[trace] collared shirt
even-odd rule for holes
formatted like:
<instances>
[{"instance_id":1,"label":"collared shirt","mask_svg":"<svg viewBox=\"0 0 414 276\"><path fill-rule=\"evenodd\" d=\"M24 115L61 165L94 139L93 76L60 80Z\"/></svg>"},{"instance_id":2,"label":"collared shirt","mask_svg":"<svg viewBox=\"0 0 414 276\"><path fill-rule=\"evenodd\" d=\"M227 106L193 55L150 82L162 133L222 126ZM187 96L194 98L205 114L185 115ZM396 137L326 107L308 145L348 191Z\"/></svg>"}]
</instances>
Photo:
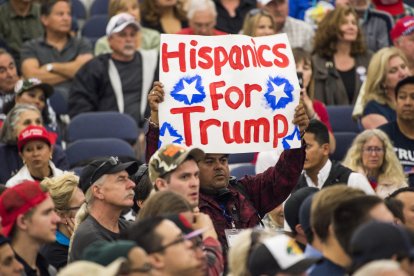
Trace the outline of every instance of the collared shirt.
<instances>
[{"instance_id":1,"label":"collared shirt","mask_svg":"<svg viewBox=\"0 0 414 276\"><path fill-rule=\"evenodd\" d=\"M349 187L356 188L363 190L366 194L371 195L375 195L375 192L369 183L368 179L363 175L362 174L353 172L349 176L347 184ZM307 175L306 171L304 171L304 175L307 183L309 187L315 187L319 189L323 188L323 186L325 182L328 178L331 171L332 166L332 162L328 159L327 161L318 174L318 183L314 183L311 178Z\"/></svg>"},{"instance_id":2,"label":"collared shirt","mask_svg":"<svg viewBox=\"0 0 414 276\"><path fill-rule=\"evenodd\" d=\"M9 0L6 3L0 6L0 36L7 44L11 50L12 55L16 59L17 57L16 63L19 64L20 50L24 42L38 37L43 35L43 28L40 19L40 5L36 3L32 3L31 8L29 12L26 16L21 16L16 14L11 5Z\"/></svg>"},{"instance_id":3,"label":"collared shirt","mask_svg":"<svg viewBox=\"0 0 414 276\"><path fill-rule=\"evenodd\" d=\"M37 276L37 270L39 271L39 275L46 276L53 276L57 274L57 272L55 268L49 264L45 258L40 254L38 252L36 259L36 265L37 269L33 268L21 257L15 252L16 258L19 262L23 265L25 274L27 276Z\"/></svg>"},{"instance_id":4,"label":"collared shirt","mask_svg":"<svg viewBox=\"0 0 414 276\"><path fill-rule=\"evenodd\" d=\"M313 46L313 41L314 31L311 26L303 21L296 19L292 17L288 16L283 27L279 33L286 33L288 37L290 45L293 48L299 47L309 52L312 52Z\"/></svg>"}]
</instances>

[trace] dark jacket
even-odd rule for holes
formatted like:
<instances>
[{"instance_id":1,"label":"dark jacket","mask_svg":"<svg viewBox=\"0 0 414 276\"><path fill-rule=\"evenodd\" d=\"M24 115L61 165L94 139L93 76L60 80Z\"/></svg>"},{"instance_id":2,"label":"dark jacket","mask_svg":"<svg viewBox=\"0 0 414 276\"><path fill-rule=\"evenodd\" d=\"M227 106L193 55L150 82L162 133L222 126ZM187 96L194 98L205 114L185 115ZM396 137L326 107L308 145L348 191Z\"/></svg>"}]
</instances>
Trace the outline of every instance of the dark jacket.
<instances>
[{"instance_id":1,"label":"dark jacket","mask_svg":"<svg viewBox=\"0 0 414 276\"><path fill-rule=\"evenodd\" d=\"M212 194L202 189L200 191L200 198L199 205L200 211L209 215L213 222L220 241L223 246L225 256L226 256L228 248L224 230L232 228L232 222L223 215L223 210L220 206L220 204L224 205L228 214L232 214L236 228L240 229L253 227L259 225L262 217L284 201L295 186L298 180L303 167L305 156L305 149L303 145L302 148L284 151L279 160L274 167L271 167L264 172L253 176L247 176L240 179L232 178L227 188L216 191ZM147 162L152 154L156 151L158 142L159 129L150 125L147 135Z\"/></svg>"},{"instance_id":2,"label":"dark jacket","mask_svg":"<svg viewBox=\"0 0 414 276\"><path fill-rule=\"evenodd\" d=\"M0 183L5 184L13 175L17 173L19 169L23 166L22 160L18 153L17 145L9 145L0 143ZM66 155L60 146L56 145L55 144L53 152L52 161L56 167L62 170L65 170L69 169L69 164Z\"/></svg>"},{"instance_id":3,"label":"dark jacket","mask_svg":"<svg viewBox=\"0 0 414 276\"><path fill-rule=\"evenodd\" d=\"M77 73L73 81L69 97L69 114L71 118L81 113L95 111L119 111L114 90L111 83L108 71L111 54L102 54L87 62ZM136 54L142 60L140 68L135 68L142 74L141 91L136 92L141 94L141 100L147 101L147 94L148 92L144 86L144 79L152 85L153 81L158 77L158 69L150 73L152 79L148 80L147 75L144 71L145 69L143 65L144 61L143 54L137 51ZM143 106L139 103L135 103L144 109L136 113L137 117L131 114L131 115L140 127L142 125L145 119L140 115L149 112L147 105ZM126 98L124 106L133 103L126 102Z\"/></svg>"},{"instance_id":4,"label":"dark jacket","mask_svg":"<svg viewBox=\"0 0 414 276\"><path fill-rule=\"evenodd\" d=\"M352 103L349 102L347 93L343 82L338 71L336 69L332 60L316 55L312 55L313 73L315 84L314 90L315 92L315 98L327 105L349 105L355 103L357 98L369 64L372 54L371 52L368 52L364 55L356 56L355 59L355 89ZM358 74L363 72L363 74Z\"/></svg>"}]
</instances>

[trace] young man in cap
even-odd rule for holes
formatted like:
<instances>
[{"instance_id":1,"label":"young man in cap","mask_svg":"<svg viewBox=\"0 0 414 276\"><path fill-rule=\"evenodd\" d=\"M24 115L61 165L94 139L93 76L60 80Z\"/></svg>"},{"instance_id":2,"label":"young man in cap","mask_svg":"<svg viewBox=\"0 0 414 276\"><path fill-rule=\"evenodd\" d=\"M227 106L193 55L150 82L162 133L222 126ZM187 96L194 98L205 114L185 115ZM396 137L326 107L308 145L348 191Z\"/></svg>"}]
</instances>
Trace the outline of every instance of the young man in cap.
<instances>
[{"instance_id":1,"label":"young man in cap","mask_svg":"<svg viewBox=\"0 0 414 276\"><path fill-rule=\"evenodd\" d=\"M186 198L189 203L194 207L198 207L199 199L199 189L200 185L199 174L199 169L197 163L204 158L204 152L198 148L186 149L182 146L171 144L167 144L154 153L149 162L149 176L156 190L170 190L179 194Z\"/></svg>"},{"instance_id":2,"label":"young man in cap","mask_svg":"<svg viewBox=\"0 0 414 276\"><path fill-rule=\"evenodd\" d=\"M161 217L151 217L140 221L129 228L127 234L127 238L134 241L148 253L152 268L152 276L172 276L176 275L185 276L198 276L205 275L206 267L206 260L197 256L201 251L197 250L196 245L191 240L202 234L202 230L196 230L185 235L180 228L171 220Z\"/></svg>"},{"instance_id":3,"label":"young man in cap","mask_svg":"<svg viewBox=\"0 0 414 276\"><path fill-rule=\"evenodd\" d=\"M69 100L69 115L73 117L80 113L94 111L118 111L130 115L139 125L143 124L147 107L147 101L146 96L151 87L152 81L158 77L157 67L157 51L136 51L136 39L140 27L138 23L132 15L125 13L121 13L112 17L107 25L106 32L112 53L100 55L96 57L82 67L75 77L71 90Z\"/></svg>"},{"instance_id":4,"label":"young man in cap","mask_svg":"<svg viewBox=\"0 0 414 276\"><path fill-rule=\"evenodd\" d=\"M408 176L409 182L409 186L414 187L414 77L410 76L398 82L395 89L396 109L396 113L397 117L396 121L390 122L379 127L379 128L385 132L393 143L394 149L400 162L403 167L405 172Z\"/></svg>"},{"instance_id":5,"label":"young man in cap","mask_svg":"<svg viewBox=\"0 0 414 276\"><path fill-rule=\"evenodd\" d=\"M315 263L319 259L307 258L304 256L302 251L293 238L290 237L284 234L280 234L264 240L250 255L248 262L248 267L249 271L252 276L261 276L265 275L269 276L278 275L303 275L309 267Z\"/></svg>"},{"instance_id":6,"label":"young man in cap","mask_svg":"<svg viewBox=\"0 0 414 276\"><path fill-rule=\"evenodd\" d=\"M85 248L90 244L96 241L101 240L111 241L119 239L121 231L126 229L129 224L124 220L120 218L122 211L133 206L135 183L128 178L137 171L138 167L136 162L121 163L116 156L93 161L82 170L79 183L80 187L85 194L85 202L77 213L75 230L69 254L69 261L72 262L80 259Z\"/></svg>"},{"instance_id":7,"label":"young man in cap","mask_svg":"<svg viewBox=\"0 0 414 276\"><path fill-rule=\"evenodd\" d=\"M414 257L410 240L410 236L406 230L394 224L376 221L370 221L358 227L353 234L350 243L350 249L352 260L352 271L353 271L370 262L376 260L382 260L391 259L399 262L402 269L410 275L414 273L410 260Z\"/></svg>"},{"instance_id":8,"label":"young man in cap","mask_svg":"<svg viewBox=\"0 0 414 276\"><path fill-rule=\"evenodd\" d=\"M0 235L0 275L5 276L20 276L23 271L23 266L16 258L15 254L12 249L10 244L10 240L5 237L2 235Z\"/></svg>"},{"instance_id":9,"label":"young man in cap","mask_svg":"<svg viewBox=\"0 0 414 276\"><path fill-rule=\"evenodd\" d=\"M230 177L230 172L228 164L228 154L224 153L218 154L206 154L203 160L197 162L200 170L200 198L199 205L200 211L209 215L213 221L220 241L223 247L224 255L227 256L228 244L227 240L232 238L234 233L244 228L249 228L257 226L264 215L272 210L286 199L297 181L303 167L303 162L305 157L304 146L301 148L288 150L284 152L278 162L263 173L243 178L239 180ZM151 113L149 128L147 134L147 161L156 150L159 138L158 113L158 104L164 100L164 92L163 85L159 82L155 82L153 88L148 97ZM308 125L309 121L302 104L295 109L294 122L303 134Z\"/></svg>"},{"instance_id":10,"label":"young man in cap","mask_svg":"<svg viewBox=\"0 0 414 276\"><path fill-rule=\"evenodd\" d=\"M414 44L411 42L414 38L414 16L405 16L397 21L392 29L390 33L394 46L399 49L403 52L408 61L408 66L413 75L414 73Z\"/></svg>"},{"instance_id":11,"label":"young man in cap","mask_svg":"<svg viewBox=\"0 0 414 276\"><path fill-rule=\"evenodd\" d=\"M55 275L56 269L48 264L47 260L39 253L39 249L43 244L55 241L55 234L60 218L54 210L55 206L46 189L36 182L26 181L20 184L10 188L6 189L0 197L0 213L3 234L11 239L11 244L18 261L23 265L26 275Z\"/></svg>"}]
</instances>

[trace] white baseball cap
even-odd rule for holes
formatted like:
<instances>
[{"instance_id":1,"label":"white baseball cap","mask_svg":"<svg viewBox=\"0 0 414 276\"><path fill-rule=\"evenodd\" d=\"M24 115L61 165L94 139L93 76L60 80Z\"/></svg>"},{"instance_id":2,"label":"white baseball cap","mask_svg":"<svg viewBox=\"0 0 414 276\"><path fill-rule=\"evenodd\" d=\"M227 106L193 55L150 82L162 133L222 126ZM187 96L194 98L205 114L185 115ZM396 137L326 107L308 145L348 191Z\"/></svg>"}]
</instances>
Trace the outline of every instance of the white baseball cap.
<instances>
[{"instance_id":1,"label":"white baseball cap","mask_svg":"<svg viewBox=\"0 0 414 276\"><path fill-rule=\"evenodd\" d=\"M131 25L135 27L137 31L140 29L140 25L135 19L133 16L127 13L121 13L112 17L108 23L106 28L106 32L107 36L110 36L111 34L118 33L125 29L126 27Z\"/></svg>"}]
</instances>

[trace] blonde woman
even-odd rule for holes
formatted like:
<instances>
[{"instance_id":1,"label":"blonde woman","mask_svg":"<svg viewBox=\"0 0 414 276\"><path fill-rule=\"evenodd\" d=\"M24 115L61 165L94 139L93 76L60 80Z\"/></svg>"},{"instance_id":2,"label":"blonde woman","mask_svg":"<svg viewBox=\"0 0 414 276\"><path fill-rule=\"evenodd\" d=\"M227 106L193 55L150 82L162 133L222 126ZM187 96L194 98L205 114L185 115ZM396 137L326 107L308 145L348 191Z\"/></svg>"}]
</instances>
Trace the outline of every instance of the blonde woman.
<instances>
[{"instance_id":1,"label":"blonde woman","mask_svg":"<svg viewBox=\"0 0 414 276\"><path fill-rule=\"evenodd\" d=\"M395 94L394 90L397 83L404 78L411 75L408 65L408 61L404 55L399 49L392 47L388 47L380 50L373 56L369 65L365 86L365 93L362 99L363 115L362 113L361 123L364 129L369 129L376 128L384 124L396 120L395 105Z\"/></svg>"},{"instance_id":2,"label":"blonde woman","mask_svg":"<svg viewBox=\"0 0 414 276\"><path fill-rule=\"evenodd\" d=\"M395 153L392 145L387 135L382 131L378 129L372 129L370 130L365 130L356 137L344 160L343 165L355 171L365 175L376 192L378 196L384 198L396 190L403 187L407 187L407 181L403 171L403 169Z\"/></svg>"},{"instance_id":3,"label":"blonde woman","mask_svg":"<svg viewBox=\"0 0 414 276\"><path fill-rule=\"evenodd\" d=\"M272 16L267 12L263 10L259 9L253 9L248 12L245 17L243 25L242 34L254 37L272 35L276 33L276 29L274 20Z\"/></svg>"},{"instance_id":4,"label":"blonde woman","mask_svg":"<svg viewBox=\"0 0 414 276\"><path fill-rule=\"evenodd\" d=\"M74 219L78 210L85 201L85 197L82 191L78 187L79 178L72 172L66 172L60 176L52 178L47 178L42 181L41 184L47 187L50 195L55 205L55 210L61 219L61 223L58 225L58 229L56 232L56 240L54 243L45 245L42 249L43 256L58 270L67 265L69 242L74 230Z\"/></svg>"},{"instance_id":5,"label":"blonde woman","mask_svg":"<svg viewBox=\"0 0 414 276\"><path fill-rule=\"evenodd\" d=\"M135 18L137 22L140 22L140 11L139 6L137 0L110 0L109 3L108 14L110 18L120 13L127 13L131 14ZM158 31L147 28L141 26L139 32L137 33L136 48L145 50L158 49L160 42L160 34ZM95 49L95 56L102 54L108 53L112 52L108 42L107 36L103 36L96 42Z\"/></svg>"}]
</instances>

